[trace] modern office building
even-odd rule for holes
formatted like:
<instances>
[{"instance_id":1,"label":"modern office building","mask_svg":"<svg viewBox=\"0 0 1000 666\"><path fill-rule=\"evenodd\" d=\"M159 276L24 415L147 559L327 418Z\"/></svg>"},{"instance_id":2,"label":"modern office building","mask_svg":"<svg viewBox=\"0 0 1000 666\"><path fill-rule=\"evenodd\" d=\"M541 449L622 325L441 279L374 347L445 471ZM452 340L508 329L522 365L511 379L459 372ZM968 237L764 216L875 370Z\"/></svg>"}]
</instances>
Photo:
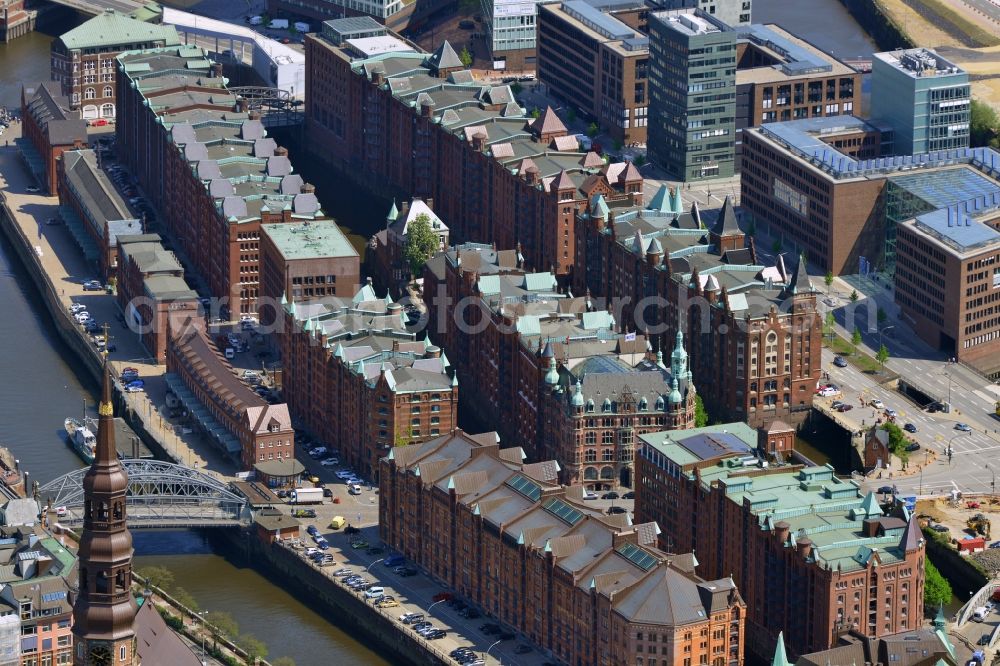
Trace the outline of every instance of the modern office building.
<instances>
[{"instance_id":1,"label":"modern office building","mask_svg":"<svg viewBox=\"0 0 1000 666\"><path fill-rule=\"evenodd\" d=\"M650 86L649 120L647 145L650 158L665 169L674 179L692 181L731 176L735 173L736 92L737 32L721 21L697 8L650 13L649 22L650 46Z\"/></svg>"},{"instance_id":2,"label":"modern office building","mask_svg":"<svg viewBox=\"0 0 1000 666\"><path fill-rule=\"evenodd\" d=\"M990 195L982 197L970 205L952 206L921 214L897 225L895 299L904 317L922 339L935 348L953 351L952 355L991 378L1000 378L1000 235L1000 187Z\"/></svg>"},{"instance_id":3,"label":"modern office building","mask_svg":"<svg viewBox=\"0 0 1000 666\"><path fill-rule=\"evenodd\" d=\"M633 523L627 515L607 515L584 502L581 486L560 486L557 479L559 464L553 460L525 463L522 449L504 444L495 431L474 435L457 430L422 444L393 448L380 461L379 536L388 546L428 572L431 577L504 624L515 628L561 663L594 666L739 666L744 662L743 637L747 609L728 575L709 582L694 574L700 557L686 551L663 551L655 546L659 529L655 523Z\"/></svg>"},{"instance_id":4,"label":"modern office building","mask_svg":"<svg viewBox=\"0 0 1000 666\"><path fill-rule=\"evenodd\" d=\"M645 143L648 108L649 39L646 35L649 7L644 0L569 0L538 4L537 77L551 93L568 102L588 115L613 138L624 143Z\"/></svg>"},{"instance_id":5,"label":"modern office building","mask_svg":"<svg viewBox=\"0 0 1000 666\"><path fill-rule=\"evenodd\" d=\"M754 455L758 435L741 422L683 431L642 435L637 457L636 523L654 522L660 527L659 544L669 552L697 552L699 573L710 578L721 572L731 574L747 603L747 652L769 661L781 633L792 656L827 649L837 644L838 638L855 628L871 639L920 628L923 622L924 540L916 519L900 507L885 512L872 493L863 494L855 481L837 478L831 466L769 465Z\"/></svg>"},{"instance_id":6,"label":"modern office building","mask_svg":"<svg viewBox=\"0 0 1000 666\"><path fill-rule=\"evenodd\" d=\"M750 24L752 16L752 0L657 0L656 6L666 10L681 9L698 9L716 18L729 25Z\"/></svg>"},{"instance_id":7,"label":"modern office building","mask_svg":"<svg viewBox=\"0 0 1000 666\"><path fill-rule=\"evenodd\" d=\"M622 143L647 143L649 80L648 2L637 0L567 0L540 4L538 19L538 78L553 94L594 119L604 131ZM773 24L737 26L736 75L736 169L740 168L741 130L768 122L856 113L861 93L861 74L818 48Z\"/></svg>"},{"instance_id":8,"label":"modern office building","mask_svg":"<svg viewBox=\"0 0 1000 666\"><path fill-rule=\"evenodd\" d=\"M493 69L513 72L534 71L536 66L536 40L537 0L480 0L484 21L485 35Z\"/></svg>"},{"instance_id":9,"label":"modern office building","mask_svg":"<svg viewBox=\"0 0 1000 666\"><path fill-rule=\"evenodd\" d=\"M175 27L135 19L112 9L108 9L56 38L51 45L51 80L59 82L62 94L70 99L71 107L80 111L83 119L114 118L116 111L116 72L115 59L121 51L179 46L181 42Z\"/></svg>"},{"instance_id":10,"label":"modern office building","mask_svg":"<svg viewBox=\"0 0 1000 666\"><path fill-rule=\"evenodd\" d=\"M322 33L306 36L307 78L310 100L306 129L314 155L351 174L354 180L390 196L433 198L435 211L450 229L453 240L496 243L499 248L513 248L519 244L528 263L562 276L572 273L573 212L586 206L592 195L599 193L609 201L641 200L643 178L635 166L626 162L606 163L596 154L579 152L579 144L551 108L534 118L519 106L509 86L477 83L471 71L463 69L446 42L433 54L423 53L369 18L325 22Z\"/></svg>"},{"instance_id":11,"label":"modern office building","mask_svg":"<svg viewBox=\"0 0 1000 666\"><path fill-rule=\"evenodd\" d=\"M970 87L967 73L937 53L924 48L875 53L872 61L871 102L871 118L894 128L893 155L909 155L969 147Z\"/></svg>"},{"instance_id":12,"label":"modern office building","mask_svg":"<svg viewBox=\"0 0 1000 666\"><path fill-rule=\"evenodd\" d=\"M861 89L861 73L810 43L772 24L762 25L755 24L738 27L737 57L736 146L737 170L741 170L742 134L744 129L767 123L825 116L853 115L860 111Z\"/></svg>"}]
</instances>

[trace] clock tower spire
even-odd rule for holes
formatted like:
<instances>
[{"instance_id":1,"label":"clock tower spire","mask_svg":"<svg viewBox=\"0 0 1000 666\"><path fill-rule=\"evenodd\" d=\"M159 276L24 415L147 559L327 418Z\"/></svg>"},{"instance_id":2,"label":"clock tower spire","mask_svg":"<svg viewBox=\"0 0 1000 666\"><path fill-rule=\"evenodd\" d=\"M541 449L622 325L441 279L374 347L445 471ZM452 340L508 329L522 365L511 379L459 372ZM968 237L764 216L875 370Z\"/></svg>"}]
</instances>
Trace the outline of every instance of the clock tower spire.
<instances>
[{"instance_id":1,"label":"clock tower spire","mask_svg":"<svg viewBox=\"0 0 1000 666\"><path fill-rule=\"evenodd\" d=\"M139 666L133 625L138 606L131 593L133 546L126 522L127 473L119 460L115 444L110 365L105 362L95 458L83 481L84 493L84 522L79 551L79 589L74 605L74 666Z\"/></svg>"}]
</instances>

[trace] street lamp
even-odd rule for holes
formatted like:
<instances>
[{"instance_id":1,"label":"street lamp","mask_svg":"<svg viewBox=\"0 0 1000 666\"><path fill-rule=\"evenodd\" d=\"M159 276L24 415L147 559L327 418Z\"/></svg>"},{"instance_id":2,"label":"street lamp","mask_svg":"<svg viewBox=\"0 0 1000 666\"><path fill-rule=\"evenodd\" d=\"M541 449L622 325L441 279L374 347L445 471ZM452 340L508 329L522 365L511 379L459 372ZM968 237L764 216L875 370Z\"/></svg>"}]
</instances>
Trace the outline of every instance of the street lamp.
<instances>
[{"instance_id":1,"label":"street lamp","mask_svg":"<svg viewBox=\"0 0 1000 666\"><path fill-rule=\"evenodd\" d=\"M204 617L208 612L207 610L197 611L196 614L201 620L202 625L201 628L202 650L202 662L203 666L207 663L205 641L206 625Z\"/></svg>"},{"instance_id":2,"label":"street lamp","mask_svg":"<svg viewBox=\"0 0 1000 666\"><path fill-rule=\"evenodd\" d=\"M967 433L963 432L953 436L949 441L948 447L946 452L949 460L949 465L951 464L951 460L953 455L953 451L952 444L955 439L964 435L969 434Z\"/></svg>"},{"instance_id":3,"label":"street lamp","mask_svg":"<svg viewBox=\"0 0 1000 666\"><path fill-rule=\"evenodd\" d=\"M890 325L879 330L879 349L881 349L882 345L882 337L884 332L891 329L895 328L895 325Z\"/></svg>"},{"instance_id":4,"label":"street lamp","mask_svg":"<svg viewBox=\"0 0 1000 666\"><path fill-rule=\"evenodd\" d=\"M951 376L949 372L944 372L943 375L948 378L948 403L947 401L948 413L952 412L951 411L951 396L952 380Z\"/></svg>"},{"instance_id":5,"label":"street lamp","mask_svg":"<svg viewBox=\"0 0 1000 666\"><path fill-rule=\"evenodd\" d=\"M435 606L448 600L446 599L442 599L440 600L435 602L430 605L427 609L427 614L429 617L431 613L431 609Z\"/></svg>"},{"instance_id":6,"label":"street lamp","mask_svg":"<svg viewBox=\"0 0 1000 666\"><path fill-rule=\"evenodd\" d=\"M988 463L985 464L986 469L990 470L992 475L991 488L991 494L995 494L996 473L994 469L990 467Z\"/></svg>"},{"instance_id":7,"label":"street lamp","mask_svg":"<svg viewBox=\"0 0 1000 666\"><path fill-rule=\"evenodd\" d=\"M484 653L484 657L483 658L484 662L487 661L488 656L490 651L504 639L500 639L490 645Z\"/></svg>"},{"instance_id":8,"label":"street lamp","mask_svg":"<svg viewBox=\"0 0 1000 666\"><path fill-rule=\"evenodd\" d=\"M378 563L383 561L386 558L380 558L370 563L366 568L366 573L370 572L371 567Z\"/></svg>"}]
</instances>

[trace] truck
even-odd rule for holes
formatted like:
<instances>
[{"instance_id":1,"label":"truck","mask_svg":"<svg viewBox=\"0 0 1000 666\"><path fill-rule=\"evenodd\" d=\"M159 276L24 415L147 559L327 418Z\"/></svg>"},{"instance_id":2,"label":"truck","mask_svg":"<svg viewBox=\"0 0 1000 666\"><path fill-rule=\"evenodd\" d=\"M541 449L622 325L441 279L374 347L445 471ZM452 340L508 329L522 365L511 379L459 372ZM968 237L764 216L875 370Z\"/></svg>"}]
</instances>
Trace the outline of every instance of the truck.
<instances>
[{"instance_id":1,"label":"truck","mask_svg":"<svg viewBox=\"0 0 1000 666\"><path fill-rule=\"evenodd\" d=\"M300 33L306 33L310 32L310 24L306 22L295 22L294 25L295 30Z\"/></svg>"},{"instance_id":2,"label":"truck","mask_svg":"<svg viewBox=\"0 0 1000 666\"><path fill-rule=\"evenodd\" d=\"M274 19L270 21L268 27L271 29L288 29L289 25L289 21L286 19Z\"/></svg>"},{"instance_id":3,"label":"truck","mask_svg":"<svg viewBox=\"0 0 1000 666\"><path fill-rule=\"evenodd\" d=\"M296 504L314 504L323 502L323 488L300 488L292 491L291 496L292 502Z\"/></svg>"}]
</instances>

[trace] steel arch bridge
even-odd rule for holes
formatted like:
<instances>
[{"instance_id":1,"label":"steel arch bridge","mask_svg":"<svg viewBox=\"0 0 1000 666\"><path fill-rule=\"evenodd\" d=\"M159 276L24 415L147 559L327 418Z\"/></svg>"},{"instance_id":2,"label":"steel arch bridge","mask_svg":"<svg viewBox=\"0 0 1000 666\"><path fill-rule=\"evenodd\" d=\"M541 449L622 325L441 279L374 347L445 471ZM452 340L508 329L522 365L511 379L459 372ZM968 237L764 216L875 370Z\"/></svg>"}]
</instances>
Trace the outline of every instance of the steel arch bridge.
<instances>
[{"instance_id":1,"label":"steel arch bridge","mask_svg":"<svg viewBox=\"0 0 1000 666\"><path fill-rule=\"evenodd\" d=\"M248 86L244 87L232 87L227 89L248 103L248 110L258 110L261 114L261 121L266 127L285 126L301 124L304 120L303 106L287 91L279 88Z\"/></svg>"},{"instance_id":2,"label":"steel arch bridge","mask_svg":"<svg viewBox=\"0 0 1000 666\"><path fill-rule=\"evenodd\" d=\"M185 466L161 461L137 459L126 459L121 461L128 475L127 506L128 525L132 529L175 529L197 527L230 527L250 524L250 515L246 499L235 493L228 484L206 473ZM83 480L88 468L81 468L60 477L41 487L38 494L40 503L49 503L60 511L59 522L70 527L82 525L84 495Z\"/></svg>"}]
</instances>

